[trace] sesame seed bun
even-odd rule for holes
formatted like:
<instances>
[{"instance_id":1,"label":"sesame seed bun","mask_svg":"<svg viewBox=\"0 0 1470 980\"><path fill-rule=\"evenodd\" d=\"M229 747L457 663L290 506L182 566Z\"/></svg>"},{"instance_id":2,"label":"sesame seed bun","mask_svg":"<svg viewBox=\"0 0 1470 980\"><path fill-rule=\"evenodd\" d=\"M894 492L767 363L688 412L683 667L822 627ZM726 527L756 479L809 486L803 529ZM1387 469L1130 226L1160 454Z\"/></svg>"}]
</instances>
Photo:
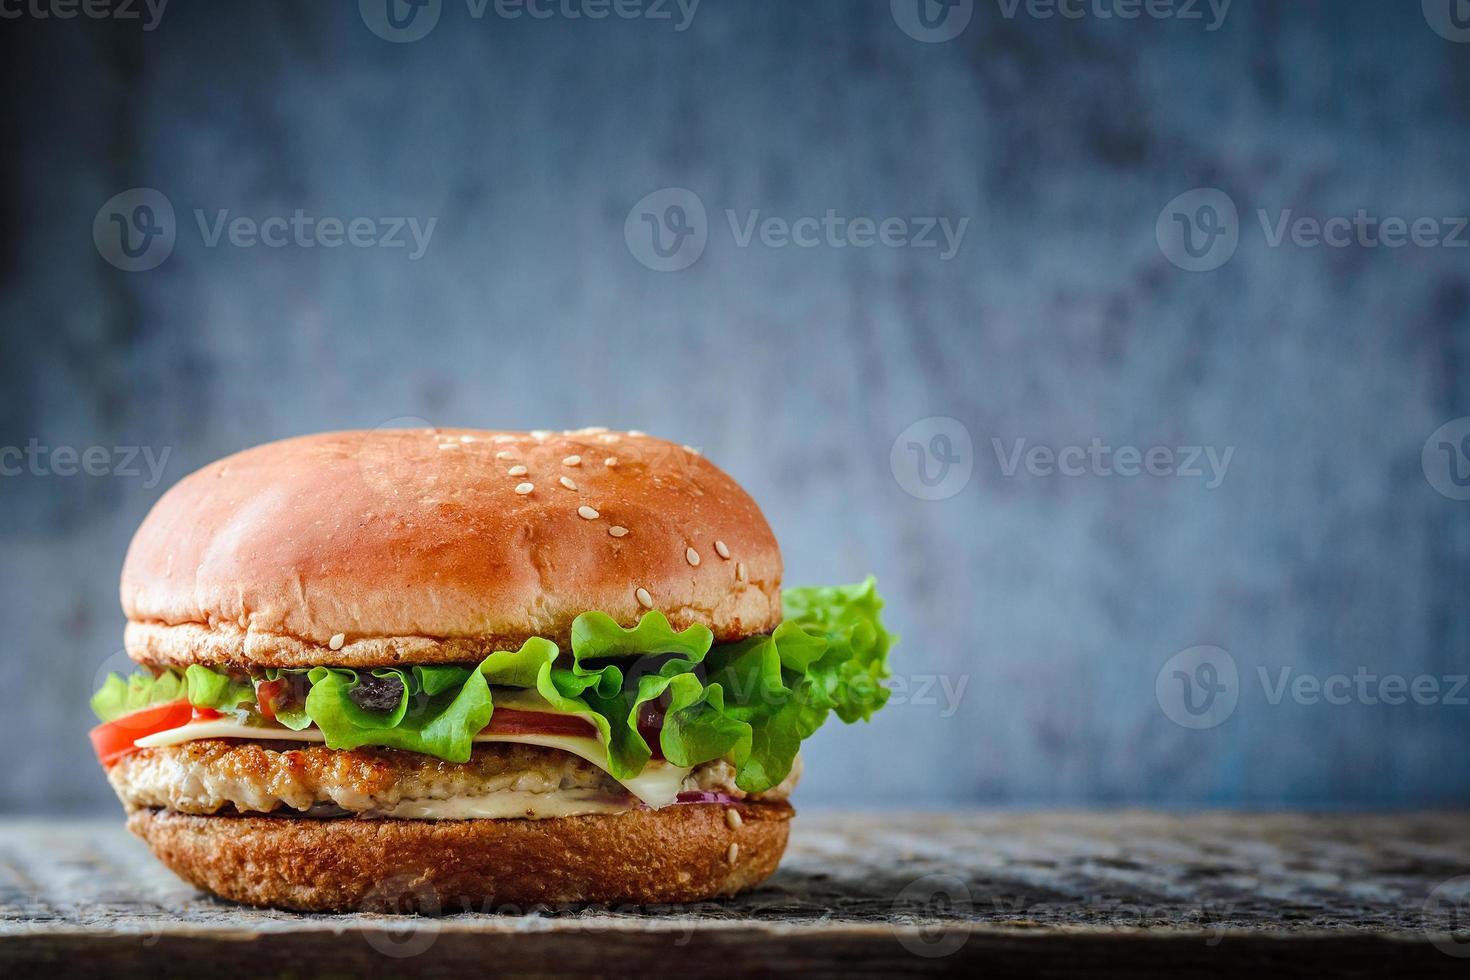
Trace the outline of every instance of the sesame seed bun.
<instances>
[{"instance_id":1,"label":"sesame seed bun","mask_svg":"<svg viewBox=\"0 0 1470 980\"><path fill-rule=\"evenodd\" d=\"M694 901L733 894L760 883L774 872L787 843L791 807L783 803L685 804L609 815L529 820L457 820L437 821L196 816L158 810L135 810L127 824L171 870L194 885L223 898L254 905L317 911L482 911L547 904L601 902L657 903ZM740 820L727 817L727 810L738 811Z\"/></svg>"},{"instance_id":2,"label":"sesame seed bun","mask_svg":"<svg viewBox=\"0 0 1470 980\"><path fill-rule=\"evenodd\" d=\"M662 610L677 628L702 622L723 642L769 631L779 623L782 564L776 540L756 504L731 478L691 449L638 433L585 430L563 433L424 429L333 432L271 443L224 458L184 478L158 501L131 542L120 583L131 658L151 664L297 667L324 664L354 667L474 662L536 634L566 645L574 617L599 609L630 626L649 608Z\"/></svg>"}]
</instances>

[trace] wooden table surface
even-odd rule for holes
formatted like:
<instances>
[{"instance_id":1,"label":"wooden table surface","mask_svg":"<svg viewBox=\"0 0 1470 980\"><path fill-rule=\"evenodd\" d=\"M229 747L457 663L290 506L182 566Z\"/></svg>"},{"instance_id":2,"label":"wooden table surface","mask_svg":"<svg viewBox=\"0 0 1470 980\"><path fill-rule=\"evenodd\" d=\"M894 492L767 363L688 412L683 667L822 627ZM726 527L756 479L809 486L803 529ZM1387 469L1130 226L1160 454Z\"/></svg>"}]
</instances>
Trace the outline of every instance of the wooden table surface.
<instances>
[{"instance_id":1,"label":"wooden table surface","mask_svg":"<svg viewBox=\"0 0 1470 980\"><path fill-rule=\"evenodd\" d=\"M1119 812L895 814L805 813L798 818L783 868L764 888L735 900L658 908L496 909L435 919L364 915L307 915L243 908L207 898L172 878L116 821L0 821L0 975L336 977L633 974L753 975L773 972L878 975L988 971L1053 976L1214 976L1234 972L1295 976L1470 976L1470 813L1353 816L1166 814Z\"/></svg>"}]
</instances>

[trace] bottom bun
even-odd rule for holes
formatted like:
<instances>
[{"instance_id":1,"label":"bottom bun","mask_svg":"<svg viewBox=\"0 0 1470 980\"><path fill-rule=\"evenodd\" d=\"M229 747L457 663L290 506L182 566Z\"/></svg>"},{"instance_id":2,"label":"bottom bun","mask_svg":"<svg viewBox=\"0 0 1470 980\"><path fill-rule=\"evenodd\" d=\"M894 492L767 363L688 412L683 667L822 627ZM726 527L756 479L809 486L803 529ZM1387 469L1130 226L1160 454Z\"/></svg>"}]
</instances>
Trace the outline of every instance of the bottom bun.
<instances>
[{"instance_id":1,"label":"bottom bun","mask_svg":"<svg viewBox=\"0 0 1470 980\"><path fill-rule=\"evenodd\" d=\"M786 846L792 809L787 803L686 804L614 814L540 819L423 820L189 815L163 810L135 810L127 824L173 872L199 888L239 903L299 910L441 913L455 911L523 911L532 906L595 902L678 903L731 895L759 884L774 872Z\"/></svg>"}]
</instances>

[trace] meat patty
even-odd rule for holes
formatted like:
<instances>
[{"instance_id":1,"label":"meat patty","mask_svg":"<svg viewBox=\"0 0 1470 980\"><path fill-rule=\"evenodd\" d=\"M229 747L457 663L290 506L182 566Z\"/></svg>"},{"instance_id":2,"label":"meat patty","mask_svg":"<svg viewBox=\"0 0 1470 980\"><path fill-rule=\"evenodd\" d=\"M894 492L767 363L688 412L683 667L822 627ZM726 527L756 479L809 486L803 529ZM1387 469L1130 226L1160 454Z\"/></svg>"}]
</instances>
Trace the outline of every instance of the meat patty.
<instances>
[{"instance_id":1,"label":"meat patty","mask_svg":"<svg viewBox=\"0 0 1470 980\"><path fill-rule=\"evenodd\" d=\"M280 809L365 814L384 812L408 801L438 801L484 796L502 791L526 794L574 793L636 803L614 778L580 757L554 748L500 742L475 746L468 763L452 763L419 753L383 748L335 750L323 746L207 738L167 747L140 750L121 759L108 772L109 781L127 809L162 808L190 814L214 814L228 807L243 813L269 813ZM722 761L698 766L684 781L684 789L727 793L738 800L748 796L734 785L734 769ZM798 766L782 785L752 799L784 800L798 777Z\"/></svg>"}]
</instances>

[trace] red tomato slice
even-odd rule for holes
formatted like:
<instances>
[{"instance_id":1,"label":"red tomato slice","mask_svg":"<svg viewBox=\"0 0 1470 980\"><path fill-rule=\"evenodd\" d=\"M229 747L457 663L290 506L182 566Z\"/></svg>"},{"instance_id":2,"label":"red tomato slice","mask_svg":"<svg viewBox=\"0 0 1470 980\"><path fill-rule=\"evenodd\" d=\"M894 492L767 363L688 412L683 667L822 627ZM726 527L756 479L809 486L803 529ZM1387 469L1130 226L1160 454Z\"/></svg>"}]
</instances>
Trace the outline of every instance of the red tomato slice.
<instances>
[{"instance_id":1,"label":"red tomato slice","mask_svg":"<svg viewBox=\"0 0 1470 980\"><path fill-rule=\"evenodd\" d=\"M497 707L493 711L491 721L482 732L493 734L512 735L527 735L538 734L596 737L596 729L586 720L576 716L545 712L539 712Z\"/></svg>"},{"instance_id":2,"label":"red tomato slice","mask_svg":"<svg viewBox=\"0 0 1470 980\"><path fill-rule=\"evenodd\" d=\"M275 700L285 692L286 684L284 680L278 679L273 681L261 681L256 684L256 693L257 711L265 718L274 720L276 716L274 709Z\"/></svg>"},{"instance_id":3,"label":"red tomato slice","mask_svg":"<svg viewBox=\"0 0 1470 980\"><path fill-rule=\"evenodd\" d=\"M108 768L124 756L136 750L135 740L157 732L179 727L191 721L193 709L187 700L178 700L132 712L113 721L99 725L91 730L90 737L100 763Z\"/></svg>"}]
</instances>

